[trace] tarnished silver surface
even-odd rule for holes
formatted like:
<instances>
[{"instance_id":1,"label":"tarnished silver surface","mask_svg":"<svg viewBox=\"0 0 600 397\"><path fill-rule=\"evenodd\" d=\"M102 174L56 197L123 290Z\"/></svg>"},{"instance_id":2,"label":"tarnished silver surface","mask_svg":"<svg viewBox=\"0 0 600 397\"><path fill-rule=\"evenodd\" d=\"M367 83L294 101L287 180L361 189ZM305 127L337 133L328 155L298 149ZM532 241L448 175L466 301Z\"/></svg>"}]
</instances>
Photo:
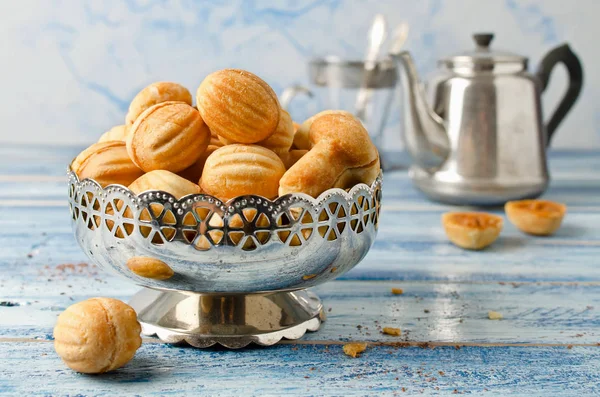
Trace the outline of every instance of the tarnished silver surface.
<instances>
[{"instance_id":1,"label":"tarnished silver surface","mask_svg":"<svg viewBox=\"0 0 600 397\"><path fill-rule=\"evenodd\" d=\"M424 85L420 82L413 59L407 51L393 56L398 62L404 96L404 142L414 162L410 175L416 186L433 199L453 204L498 205L510 200L535 197L544 192L549 183L546 155L546 148L554 131L576 101L582 86L582 68L577 56L565 45L553 49L540 62L541 67L536 74L527 71L527 58L506 52L491 50L492 34L475 34L475 50L442 60L437 75L428 82L429 99ZM543 121L541 97L553 69L559 63L564 63L569 74L569 88L547 125Z\"/></svg>"},{"instance_id":2,"label":"tarnished silver surface","mask_svg":"<svg viewBox=\"0 0 600 397\"><path fill-rule=\"evenodd\" d=\"M365 61L359 61L343 60L336 57L315 58L309 62L309 76L311 83L317 86L330 87L339 87L359 89L363 86L370 89L391 88L395 87L397 80L397 72L395 62L388 58L382 59L374 62L372 66L367 73L365 65ZM368 72L368 79L365 81L365 76Z\"/></svg>"},{"instance_id":3,"label":"tarnished silver surface","mask_svg":"<svg viewBox=\"0 0 600 397\"><path fill-rule=\"evenodd\" d=\"M168 343L187 343L193 346L203 348L218 344L231 348L240 348L252 343L263 345L272 345L283 339L298 339L308 331L316 331L320 327L322 306L320 299L312 292L305 290L290 292L274 292L254 294L203 294L187 292L165 291L142 289L129 302L138 314L138 318L142 325L142 332L147 335L156 335L162 340Z\"/></svg>"},{"instance_id":4,"label":"tarnished silver surface","mask_svg":"<svg viewBox=\"0 0 600 397\"><path fill-rule=\"evenodd\" d=\"M102 188L93 180L80 181L72 171L69 175L69 196L74 232L78 243L92 262L118 273L145 287L207 293L232 293L303 289L337 277L355 266L366 254L373 242L376 234L381 194L381 179L377 179L370 187L363 184L355 186L348 193L340 189L330 189L316 199L303 194L286 195L273 201L257 196L241 196L224 203L211 196L199 194L185 197L179 200L164 192L145 192L137 196L124 187L115 185ZM127 260L136 256L145 256L159 259L168 264L175 272L174 277L163 281L144 278L132 273L126 266ZM235 218L244 225L238 227L231 226ZM251 218L247 215L250 208L257 213Z\"/></svg>"},{"instance_id":5,"label":"tarnished silver surface","mask_svg":"<svg viewBox=\"0 0 600 397\"><path fill-rule=\"evenodd\" d=\"M295 99L299 93L309 94L313 103L310 107L314 113L329 109L344 110L354 114L363 124L369 133L374 143L382 153L383 137L393 101L396 84L398 80L397 67L394 61L388 57L372 60L345 60L333 55L311 59L308 64L308 69L310 86L306 87L297 85L286 88L282 94L281 103L287 108ZM382 158L384 166L388 163Z\"/></svg>"},{"instance_id":6,"label":"tarnished silver surface","mask_svg":"<svg viewBox=\"0 0 600 397\"><path fill-rule=\"evenodd\" d=\"M93 263L126 277L146 288L131 301L145 328L165 340L193 340L193 346L209 345L212 340L238 346L254 341L263 344L286 337L300 337L308 329L318 329L318 324L313 319L319 317L320 303L317 297L302 290L335 278L354 267L367 253L374 241L377 231L381 199L381 176L370 186L359 184L348 191L331 188L316 199L303 194L286 195L273 201L257 196L241 196L224 203L209 195L198 194L176 199L166 192L150 191L136 195L123 186L113 185L103 188L94 181L87 179L80 181L74 172L69 171L69 203L74 234L79 245ZM165 281L141 277L130 271L126 264L129 259L137 256L150 257L163 261L173 269L175 275ZM231 313L247 313L238 317L226 328L216 327L223 312L216 302L229 301ZM213 312L202 314L202 302L210 302ZM248 321L264 326L253 330ZM249 304L255 306L252 312L247 312Z\"/></svg>"},{"instance_id":7,"label":"tarnished silver surface","mask_svg":"<svg viewBox=\"0 0 600 397\"><path fill-rule=\"evenodd\" d=\"M426 170L439 167L448 157L450 150L450 144L443 119L433 111L427 100L424 87L418 79L416 66L409 52L404 51L394 56L401 66L399 72L404 101L404 114L402 119L404 134L403 138L407 148L415 164Z\"/></svg>"},{"instance_id":8,"label":"tarnished silver surface","mask_svg":"<svg viewBox=\"0 0 600 397\"><path fill-rule=\"evenodd\" d=\"M355 109L355 116L361 120L366 121L367 106L373 93L372 89L368 88L369 82L372 76L371 75L374 71L381 48L387 37L387 25L385 17L381 14L377 14L374 19L369 31L368 38L368 45L364 60L364 71L363 82L357 94Z\"/></svg>"}]
</instances>

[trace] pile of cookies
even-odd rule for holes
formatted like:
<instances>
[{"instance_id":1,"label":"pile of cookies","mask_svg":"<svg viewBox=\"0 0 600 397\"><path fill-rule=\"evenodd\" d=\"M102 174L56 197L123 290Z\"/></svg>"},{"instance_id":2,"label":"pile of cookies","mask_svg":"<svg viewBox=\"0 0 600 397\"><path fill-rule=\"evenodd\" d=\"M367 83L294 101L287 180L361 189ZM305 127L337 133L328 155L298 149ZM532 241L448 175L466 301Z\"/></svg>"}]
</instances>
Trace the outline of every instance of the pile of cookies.
<instances>
[{"instance_id":1,"label":"pile of cookies","mask_svg":"<svg viewBox=\"0 0 600 397\"><path fill-rule=\"evenodd\" d=\"M298 125L281 106L275 93L267 83L252 73L237 69L224 69L208 75L196 90L196 107L192 106L192 96L186 88L176 83L160 82L149 85L136 95L130 105L124 124L113 128L75 158L70 168L82 179L89 178L96 180L100 185L119 184L126 186L136 194L149 190L160 190L168 192L178 198L189 194L202 193L209 194L225 201L238 196L252 194L271 199L290 193L304 193L316 197L329 188L347 189L359 183L371 184L380 172L379 155L362 123L350 113L342 111L324 111Z\"/></svg>"}]
</instances>

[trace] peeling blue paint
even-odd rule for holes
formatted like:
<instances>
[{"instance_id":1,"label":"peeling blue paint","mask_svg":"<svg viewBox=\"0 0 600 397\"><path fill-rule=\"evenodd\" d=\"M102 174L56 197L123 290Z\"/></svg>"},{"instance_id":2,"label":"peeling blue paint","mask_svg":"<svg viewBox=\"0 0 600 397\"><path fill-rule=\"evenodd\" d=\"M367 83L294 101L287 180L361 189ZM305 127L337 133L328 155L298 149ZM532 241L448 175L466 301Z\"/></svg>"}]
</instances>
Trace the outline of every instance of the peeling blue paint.
<instances>
[{"instance_id":1,"label":"peeling blue paint","mask_svg":"<svg viewBox=\"0 0 600 397\"><path fill-rule=\"evenodd\" d=\"M212 395L345 395L434 394L462 393L466 394L539 395L542 389L545 394L564 395L567 390L574 395L591 395L600 392L599 376L600 349L591 347L567 349L563 347L498 347L492 348L464 347L457 351L454 347L439 347L435 349L371 347L359 358L353 359L343 355L341 346L299 346L283 345L267 348L254 348L231 351L219 349L198 350L190 349L174 349L158 344L145 344L128 365L112 373L92 376L81 375L65 368L53 351L51 344L43 343L19 345L0 343L0 354L8 358L0 363L0 391L20 394L95 395L196 395L200 393ZM32 389L31 377L43 377L45 383L42 388ZM36 357L36 366L20 367L32 357Z\"/></svg>"}]
</instances>

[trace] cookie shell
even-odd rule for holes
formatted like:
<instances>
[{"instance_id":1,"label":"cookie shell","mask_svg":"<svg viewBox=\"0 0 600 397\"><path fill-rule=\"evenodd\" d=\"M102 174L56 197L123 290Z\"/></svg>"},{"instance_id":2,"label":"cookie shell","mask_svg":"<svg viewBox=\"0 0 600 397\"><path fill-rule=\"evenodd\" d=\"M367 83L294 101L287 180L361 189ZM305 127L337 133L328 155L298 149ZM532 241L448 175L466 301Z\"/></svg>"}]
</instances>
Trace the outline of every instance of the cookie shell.
<instances>
[{"instance_id":1,"label":"cookie shell","mask_svg":"<svg viewBox=\"0 0 600 397\"><path fill-rule=\"evenodd\" d=\"M142 343L140 335L141 328L134 310L126 304L118 300L109 298L93 298L72 305L59 315L54 331L54 346L56 351L68 367L76 371L84 373L101 373L111 371L121 367L131 360Z\"/></svg>"},{"instance_id":2,"label":"cookie shell","mask_svg":"<svg viewBox=\"0 0 600 397\"><path fill-rule=\"evenodd\" d=\"M119 141L108 141L94 144L87 148L76 157L71 164L71 168L78 176L80 180L87 178L93 179L104 187L110 184L119 184L127 186L143 174L143 171L132 162L127 152L125 142Z\"/></svg>"},{"instance_id":3,"label":"cookie shell","mask_svg":"<svg viewBox=\"0 0 600 397\"><path fill-rule=\"evenodd\" d=\"M191 106L192 102L192 95L187 89L179 84L171 82L157 82L151 84L140 91L134 98L130 104L126 119L125 125L131 126L140 115L147 109L159 103L170 101L177 101L186 103Z\"/></svg>"},{"instance_id":4,"label":"cookie shell","mask_svg":"<svg viewBox=\"0 0 600 397\"><path fill-rule=\"evenodd\" d=\"M208 75L199 86L196 97L197 106L205 122L214 133L230 142L251 144L264 140L274 133L279 122L280 112L280 106L276 94L268 84L257 76L249 72L238 69L224 69Z\"/></svg>"},{"instance_id":5,"label":"cookie shell","mask_svg":"<svg viewBox=\"0 0 600 397\"><path fill-rule=\"evenodd\" d=\"M237 196L254 194L271 199L276 197L280 179L286 170L282 161L274 152L257 145L234 144L225 146L216 150L206 161L200 183L202 191L225 201Z\"/></svg>"},{"instance_id":6,"label":"cookie shell","mask_svg":"<svg viewBox=\"0 0 600 397\"><path fill-rule=\"evenodd\" d=\"M197 110L191 106L181 102L164 102L153 106L142 113L130 129L127 141L127 149L130 157L135 164L146 172L157 170L165 170L173 172L179 172L192 165L205 151L210 140L210 132Z\"/></svg>"}]
</instances>

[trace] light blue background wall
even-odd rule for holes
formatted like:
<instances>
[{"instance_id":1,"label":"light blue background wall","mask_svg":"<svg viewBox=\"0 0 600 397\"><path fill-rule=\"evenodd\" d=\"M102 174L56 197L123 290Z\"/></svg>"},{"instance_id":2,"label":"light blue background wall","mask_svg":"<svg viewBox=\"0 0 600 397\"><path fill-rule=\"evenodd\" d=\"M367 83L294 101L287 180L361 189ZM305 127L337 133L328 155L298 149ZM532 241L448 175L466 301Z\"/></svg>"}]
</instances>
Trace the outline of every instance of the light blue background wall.
<instances>
[{"instance_id":1,"label":"light blue background wall","mask_svg":"<svg viewBox=\"0 0 600 397\"><path fill-rule=\"evenodd\" d=\"M0 1L0 48L2 55L0 66L0 141L89 143L113 125L122 123L130 99L146 84L159 80L179 81L193 92L205 75L218 68L239 67L255 72L268 81L279 94L288 83L306 83L306 62L311 56L329 54L355 58L362 56L366 43L366 32L375 12L385 13L391 27L403 20L410 22L411 32L407 47L413 51L421 73L432 73L437 57L472 48L471 35L475 30L496 32L495 46L530 56L533 69L548 48L568 40L584 62L586 82L582 98L556 135L555 146L600 146L600 61L598 47L600 0L493 0L273 1L218 1L167 0L90 1L70 0L44 1ZM565 85L565 71L558 70L544 99L546 115L557 101ZM395 136L399 116L394 115L387 132ZM297 121L306 116L300 107L292 115ZM390 144L397 145L398 139L393 137Z\"/></svg>"}]
</instances>

